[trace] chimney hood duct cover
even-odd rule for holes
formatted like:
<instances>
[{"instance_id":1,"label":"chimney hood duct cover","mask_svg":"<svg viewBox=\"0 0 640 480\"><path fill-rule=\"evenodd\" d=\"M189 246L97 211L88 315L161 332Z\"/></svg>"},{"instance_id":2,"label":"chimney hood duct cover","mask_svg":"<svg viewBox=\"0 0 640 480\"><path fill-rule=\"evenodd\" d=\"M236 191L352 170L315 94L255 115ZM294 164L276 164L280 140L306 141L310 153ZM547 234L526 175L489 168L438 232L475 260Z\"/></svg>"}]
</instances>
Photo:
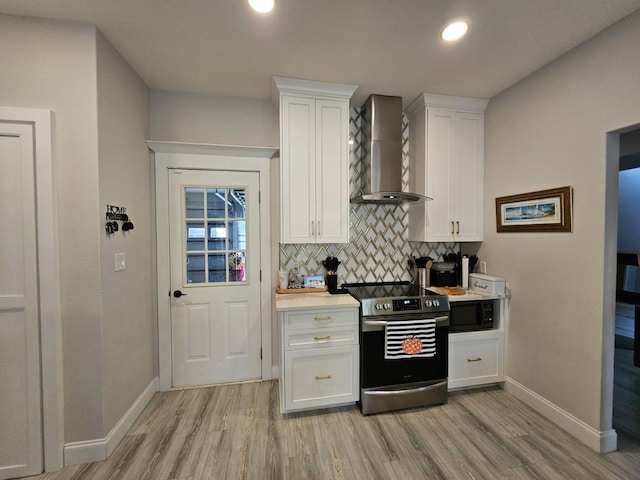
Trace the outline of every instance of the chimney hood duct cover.
<instances>
[{"instance_id":1,"label":"chimney hood duct cover","mask_svg":"<svg viewBox=\"0 0 640 480\"><path fill-rule=\"evenodd\" d=\"M362 108L362 125L364 141L365 156L363 160L363 175L365 182L362 195L352 198L351 203L413 204L423 203L431 199L423 195L402 191L402 101L401 97L377 95L370 95Z\"/></svg>"}]
</instances>

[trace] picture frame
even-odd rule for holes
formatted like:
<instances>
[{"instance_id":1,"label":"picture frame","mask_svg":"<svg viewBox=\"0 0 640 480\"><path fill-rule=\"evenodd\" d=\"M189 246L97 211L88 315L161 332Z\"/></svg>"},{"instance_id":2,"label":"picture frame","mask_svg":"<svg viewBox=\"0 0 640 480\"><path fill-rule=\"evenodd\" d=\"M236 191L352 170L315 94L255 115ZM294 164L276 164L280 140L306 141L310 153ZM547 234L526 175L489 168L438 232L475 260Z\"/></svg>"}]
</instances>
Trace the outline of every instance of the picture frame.
<instances>
[{"instance_id":1,"label":"picture frame","mask_svg":"<svg viewBox=\"0 0 640 480\"><path fill-rule=\"evenodd\" d=\"M324 288L325 286L325 281L323 276L319 275L315 276L309 276L305 277L305 285L304 283L305 288Z\"/></svg>"},{"instance_id":2,"label":"picture frame","mask_svg":"<svg viewBox=\"0 0 640 480\"><path fill-rule=\"evenodd\" d=\"M569 186L496 198L496 220L498 233L515 232L572 232L573 223L572 216L573 189Z\"/></svg>"}]
</instances>

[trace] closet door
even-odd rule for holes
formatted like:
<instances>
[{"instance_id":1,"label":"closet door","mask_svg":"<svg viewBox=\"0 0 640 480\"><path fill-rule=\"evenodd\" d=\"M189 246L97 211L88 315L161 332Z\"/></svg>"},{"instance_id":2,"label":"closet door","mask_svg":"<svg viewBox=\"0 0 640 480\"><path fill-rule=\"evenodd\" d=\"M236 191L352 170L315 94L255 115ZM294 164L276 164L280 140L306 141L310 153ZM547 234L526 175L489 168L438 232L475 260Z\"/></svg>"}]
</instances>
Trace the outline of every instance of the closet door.
<instances>
[{"instance_id":1,"label":"closet door","mask_svg":"<svg viewBox=\"0 0 640 480\"><path fill-rule=\"evenodd\" d=\"M34 158L33 125L0 123L0 164L2 171L0 178L0 191L3 197L0 206L0 238L0 331L0 479L5 479L26 476L42 472L42 440L38 295Z\"/></svg>"}]
</instances>

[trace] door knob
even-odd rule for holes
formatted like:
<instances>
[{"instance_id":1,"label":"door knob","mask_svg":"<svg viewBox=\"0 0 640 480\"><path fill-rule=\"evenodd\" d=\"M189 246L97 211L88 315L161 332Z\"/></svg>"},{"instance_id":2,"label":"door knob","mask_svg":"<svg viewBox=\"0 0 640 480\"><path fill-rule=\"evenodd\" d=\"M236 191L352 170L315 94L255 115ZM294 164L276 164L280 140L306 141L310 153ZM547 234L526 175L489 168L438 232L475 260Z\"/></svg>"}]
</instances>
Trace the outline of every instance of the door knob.
<instances>
[{"instance_id":1,"label":"door knob","mask_svg":"<svg viewBox=\"0 0 640 480\"><path fill-rule=\"evenodd\" d=\"M173 292L173 296L176 298L180 298L182 296L186 296L187 294L181 292L181 290L176 290Z\"/></svg>"}]
</instances>

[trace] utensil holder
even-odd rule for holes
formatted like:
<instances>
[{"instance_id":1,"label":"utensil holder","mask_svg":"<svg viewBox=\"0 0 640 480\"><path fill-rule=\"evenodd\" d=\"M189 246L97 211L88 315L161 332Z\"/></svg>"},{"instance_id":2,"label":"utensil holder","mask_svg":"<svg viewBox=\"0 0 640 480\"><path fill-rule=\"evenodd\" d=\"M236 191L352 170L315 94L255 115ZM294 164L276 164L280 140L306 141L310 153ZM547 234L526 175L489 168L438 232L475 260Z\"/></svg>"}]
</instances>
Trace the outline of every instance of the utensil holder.
<instances>
[{"instance_id":1,"label":"utensil holder","mask_svg":"<svg viewBox=\"0 0 640 480\"><path fill-rule=\"evenodd\" d=\"M327 274L326 277L326 285L329 291L338 289L337 288L337 274Z\"/></svg>"}]
</instances>

